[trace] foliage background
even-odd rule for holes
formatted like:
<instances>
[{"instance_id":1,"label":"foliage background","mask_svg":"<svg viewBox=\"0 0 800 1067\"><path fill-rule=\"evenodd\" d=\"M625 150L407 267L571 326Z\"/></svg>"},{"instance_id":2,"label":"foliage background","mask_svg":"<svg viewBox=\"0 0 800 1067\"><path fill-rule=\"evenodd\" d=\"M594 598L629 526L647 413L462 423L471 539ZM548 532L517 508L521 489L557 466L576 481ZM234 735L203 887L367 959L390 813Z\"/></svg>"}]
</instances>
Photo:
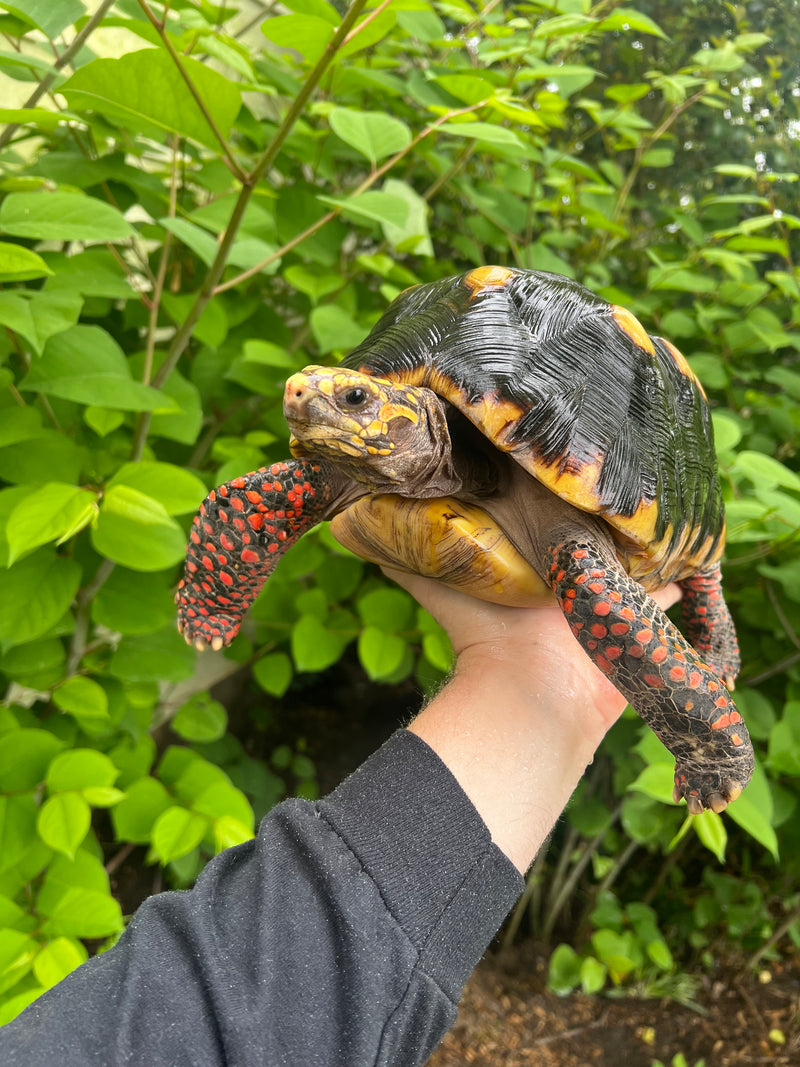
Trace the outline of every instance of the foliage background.
<instances>
[{"instance_id":1,"label":"foliage background","mask_svg":"<svg viewBox=\"0 0 800 1067\"><path fill-rule=\"evenodd\" d=\"M689 817L669 802L672 760L632 716L613 732L533 874L506 937L521 927L552 946L551 983L557 991L634 982L688 997L684 966L708 967L735 942L751 964L800 942L797 803L800 790L800 478L796 472L800 414L800 273L797 266L800 21L797 0L686 3L561 0L550 4L412 0L353 4L346 13L324 0L247 3L22 0L1 4L0 287L0 747L0 1023L121 932L124 918L108 876L132 855L164 868L166 884L186 887L212 852L242 840L287 787L313 797L316 771L305 753L280 745L266 761L249 754L259 717L229 727L228 710L208 692L219 679L244 671L260 716L302 679L355 656L374 682L434 684L450 664L446 638L411 600L317 529L289 553L230 651L198 657L175 633L172 599L191 515L210 486L288 454L280 402L284 378L307 363L334 361L365 335L391 299L408 285L494 262L566 273L621 304L680 346L710 393L728 502L727 586L745 662L737 694L758 748L758 774L726 816Z\"/></svg>"}]
</instances>

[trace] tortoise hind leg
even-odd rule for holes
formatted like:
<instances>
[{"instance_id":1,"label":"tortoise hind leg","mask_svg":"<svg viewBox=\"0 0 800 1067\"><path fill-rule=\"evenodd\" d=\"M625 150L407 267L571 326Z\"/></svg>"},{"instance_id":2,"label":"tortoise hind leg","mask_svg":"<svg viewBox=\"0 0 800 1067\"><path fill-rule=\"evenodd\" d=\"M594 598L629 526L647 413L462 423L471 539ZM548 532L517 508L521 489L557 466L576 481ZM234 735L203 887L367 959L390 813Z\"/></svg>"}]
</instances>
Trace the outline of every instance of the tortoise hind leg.
<instances>
[{"instance_id":1,"label":"tortoise hind leg","mask_svg":"<svg viewBox=\"0 0 800 1067\"><path fill-rule=\"evenodd\" d=\"M680 581L683 597L681 606L687 638L703 659L732 690L740 667L740 657L734 624L722 592L720 564Z\"/></svg>"},{"instance_id":2,"label":"tortoise hind leg","mask_svg":"<svg viewBox=\"0 0 800 1067\"><path fill-rule=\"evenodd\" d=\"M752 774L754 758L747 730L724 685L645 591L621 569L613 555L588 536L566 537L546 549L546 566L549 580L577 640L593 661L629 701L676 758L675 800L685 796L690 813L698 813L707 807L718 812L739 795Z\"/></svg>"}]
</instances>

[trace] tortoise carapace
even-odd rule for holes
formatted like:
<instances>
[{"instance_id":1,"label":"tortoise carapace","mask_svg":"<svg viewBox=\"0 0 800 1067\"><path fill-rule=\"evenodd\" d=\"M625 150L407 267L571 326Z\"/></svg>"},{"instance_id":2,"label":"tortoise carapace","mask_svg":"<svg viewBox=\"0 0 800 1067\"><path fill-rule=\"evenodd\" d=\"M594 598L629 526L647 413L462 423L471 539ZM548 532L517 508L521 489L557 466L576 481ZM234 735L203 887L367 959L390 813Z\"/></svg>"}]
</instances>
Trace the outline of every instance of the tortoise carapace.
<instances>
[{"instance_id":1,"label":"tortoise carapace","mask_svg":"<svg viewBox=\"0 0 800 1067\"><path fill-rule=\"evenodd\" d=\"M234 638L245 613L284 552L312 525L331 518L336 537L366 559L435 577L477 597L520 606L555 596L581 646L676 756L675 798L685 797L690 811L721 810L743 790L753 770L753 747L729 693L740 664L735 631L721 592L719 560L723 550L725 522L709 412L702 388L676 347L648 333L633 315L564 277L537 271L484 267L401 293L368 336L337 368L309 367L287 381L284 401L293 458L235 479L210 493L195 519L178 597L180 629L195 647L220 649ZM682 586L686 638L647 594L673 580Z\"/></svg>"}]
</instances>

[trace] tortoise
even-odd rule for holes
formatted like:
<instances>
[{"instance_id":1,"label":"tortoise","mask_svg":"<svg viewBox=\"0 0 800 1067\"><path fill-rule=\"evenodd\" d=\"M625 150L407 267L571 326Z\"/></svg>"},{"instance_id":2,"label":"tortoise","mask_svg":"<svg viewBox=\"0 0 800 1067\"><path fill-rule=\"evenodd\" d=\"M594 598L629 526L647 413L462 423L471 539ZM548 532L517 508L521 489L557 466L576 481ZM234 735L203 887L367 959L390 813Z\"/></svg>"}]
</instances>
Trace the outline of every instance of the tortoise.
<instances>
[{"instance_id":1,"label":"tortoise","mask_svg":"<svg viewBox=\"0 0 800 1067\"><path fill-rule=\"evenodd\" d=\"M755 763L747 730L730 694L740 663L734 626L722 593L719 561L725 542L725 520L710 415L702 387L677 347L648 333L634 315L565 277L546 272L488 266L406 290L393 301L367 338L337 367L310 366L287 381L284 402L293 458L237 478L209 493L193 523L183 579L176 594L180 630L196 647L219 649L233 640L245 612L285 551L310 527L329 518L336 538L366 559L438 578L478 598L529 606L555 595L578 642L676 757L674 801L685 797L690 812L721 811L747 784ZM672 581L682 587L685 637L648 595Z\"/></svg>"}]
</instances>

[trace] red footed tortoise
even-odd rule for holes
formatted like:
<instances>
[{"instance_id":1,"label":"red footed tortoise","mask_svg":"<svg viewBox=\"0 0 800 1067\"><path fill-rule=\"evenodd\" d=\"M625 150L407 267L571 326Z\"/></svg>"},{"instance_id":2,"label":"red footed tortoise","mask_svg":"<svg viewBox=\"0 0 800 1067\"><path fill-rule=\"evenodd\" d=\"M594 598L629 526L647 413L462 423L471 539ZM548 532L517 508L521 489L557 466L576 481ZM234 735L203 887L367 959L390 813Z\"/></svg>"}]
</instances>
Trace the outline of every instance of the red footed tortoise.
<instances>
[{"instance_id":1,"label":"red footed tortoise","mask_svg":"<svg viewBox=\"0 0 800 1067\"><path fill-rule=\"evenodd\" d=\"M690 811L721 810L742 791L753 771L753 752L745 725L729 694L740 664L734 627L721 590L719 560L724 546L725 522L710 416L702 388L676 347L648 333L633 315L564 277L537 271L484 267L405 291L393 302L367 338L337 368L310 366L287 381L284 404L294 458L235 479L211 492L196 515L179 592L179 628L195 647L220 649L234 638L246 611L284 553L307 529L328 518L338 539L366 559L431 576L483 599L524 606L555 595L579 644L676 756L675 800L685 797ZM674 580L682 586L686 638L647 594Z\"/></svg>"}]
</instances>

